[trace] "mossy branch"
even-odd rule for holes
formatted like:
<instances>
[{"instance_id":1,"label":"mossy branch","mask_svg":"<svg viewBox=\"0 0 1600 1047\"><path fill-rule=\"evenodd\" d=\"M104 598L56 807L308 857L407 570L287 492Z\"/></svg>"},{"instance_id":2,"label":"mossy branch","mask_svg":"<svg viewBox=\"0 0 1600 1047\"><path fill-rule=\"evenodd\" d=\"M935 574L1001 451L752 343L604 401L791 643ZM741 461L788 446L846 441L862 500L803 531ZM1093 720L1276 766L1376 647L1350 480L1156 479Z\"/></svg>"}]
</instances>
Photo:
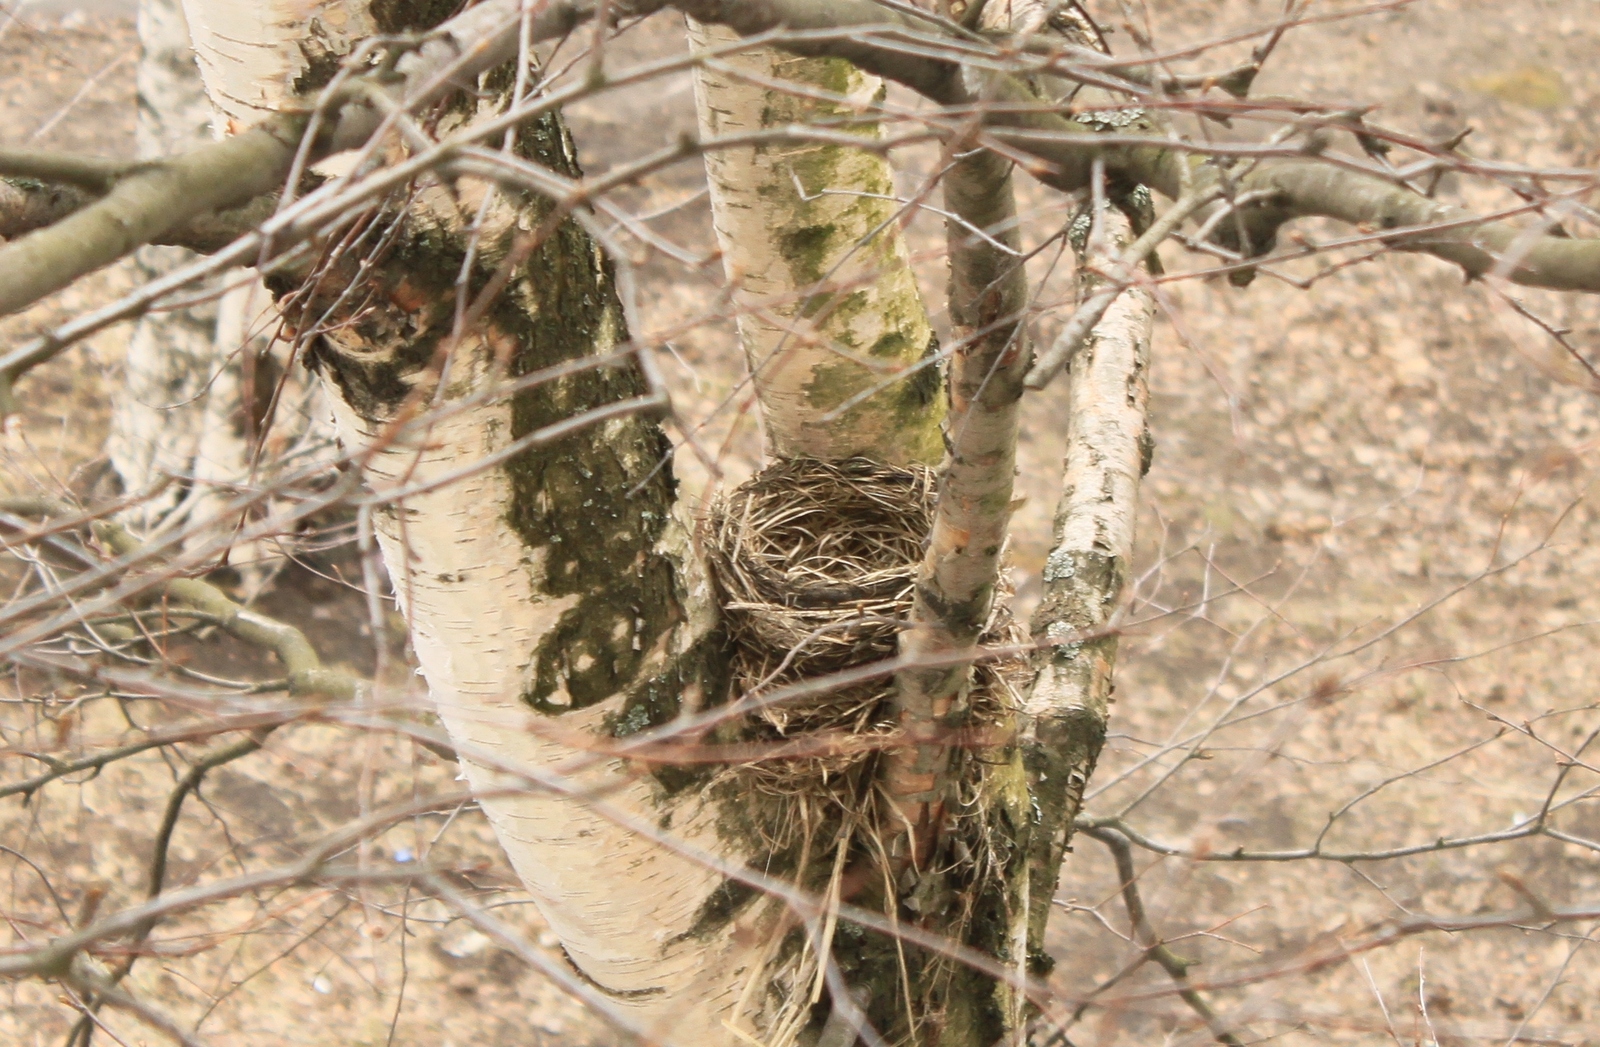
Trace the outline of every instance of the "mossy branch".
<instances>
[{"instance_id":1,"label":"mossy branch","mask_svg":"<svg viewBox=\"0 0 1600 1047\"><path fill-rule=\"evenodd\" d=\"M239 605L216 586L195 578L172 578L159 591L167 599L207 615L226 632L243 642L274 652L285 669L289 693L304 696L318 695L332 700L351 701L361 696L370 685L366 681L347 673L325 667L317 652L301 630ZM92 522L91 529L108 550L120 557L136 557L142 550L142 545L124 526L104 519ZM48 499L26 497L0 500L0 509L22 516L41 518L73 515L71 508Z\"/></svg>"},{"instance_id":2,"label":"mossy branch","mask_svg":"<svg viewBox=\"0 0 1600 1047\"><path fill-rule=\"evenodd\" d=\"M105 195L51 225L28 234L0 248L0 315L10 314L149 243L200 215L240 206L280 186L308 120L306 114L279 114L242 134L163 161L137 167L116 182Z\"/></svg>"}]
</instances>

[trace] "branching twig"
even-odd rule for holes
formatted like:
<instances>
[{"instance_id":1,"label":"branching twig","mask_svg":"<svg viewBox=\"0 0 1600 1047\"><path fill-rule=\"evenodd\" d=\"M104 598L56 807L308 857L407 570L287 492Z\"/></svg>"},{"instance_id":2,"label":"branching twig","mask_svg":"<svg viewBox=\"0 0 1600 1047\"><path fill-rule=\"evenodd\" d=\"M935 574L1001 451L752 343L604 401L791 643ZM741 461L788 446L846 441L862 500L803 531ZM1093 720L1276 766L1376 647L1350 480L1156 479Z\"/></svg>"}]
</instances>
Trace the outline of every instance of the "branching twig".
<instances>
[{"instance_id":1,"label":"branching twig","mask_svg":"<svg viewBox=\"0 0 1600 1047\"><path fill-rule=\"evenodd\" d=\"M1106 845L1113 855L1119 881L1121 894L1135 939L1144 948L1144 957L1159 964L1173 980L1179 996L1206 1024L1218 1042L1233 1047L1242 1047L1243 1042L1220 1018L1205 999L1188 983L1188 971L1196 962L1176 955L1158 934L1149 920L1138 885L1139 875L1134 866L1128 841L1120 835L1095 829L1084 832Z\"/></svg>"},{"instance_id":2,"label":"branching twig","mask_svg":"<svg viewBox=\"0 0 1600 1047\"><path fill-rule=\"evenodd\" d=\"M365 682L340 671L327 669L301 630L243 607L212 584L193 578L171 578L160 588L163 595L181 604L206 613L233 637L276 653L285 669L290 692L299 695L319 695L339 700L353 700L362 692ZM96 534L115 555L131 559L143 552L142 546L123 525L100 519L91 525ZM40 515L72 515L70 507L42 503L37 499L23 499L5 503L8 508Z\"/></svg>"}]
</instances>

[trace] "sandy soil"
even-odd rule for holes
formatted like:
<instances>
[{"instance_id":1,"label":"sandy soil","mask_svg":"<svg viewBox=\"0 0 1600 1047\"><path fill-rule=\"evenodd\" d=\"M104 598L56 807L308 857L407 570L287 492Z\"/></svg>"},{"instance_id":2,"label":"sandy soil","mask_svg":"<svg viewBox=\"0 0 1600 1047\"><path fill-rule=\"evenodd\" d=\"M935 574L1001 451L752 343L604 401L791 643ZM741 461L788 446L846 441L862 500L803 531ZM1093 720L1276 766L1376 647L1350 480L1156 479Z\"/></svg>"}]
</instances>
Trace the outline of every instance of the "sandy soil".
<instances>
[{"instance_id":1,"label":"sandy soil","mask_svg":"<svg viewBox=\"0 0 1600 1047\"><path fill-rule=\"evenodd\" d=\"M1502 830L1600 784L1590 764L1560 768L1600 724L1593 687L1600 535L1585 497L1600 424L1600 404L1560 353L1483 289L1429 260L1390 256L1331 272L1313 262L1290 270L1310 291L1265 276L1245 291L1214 282L1167 282L1151 385L1157 452L1141 520L1140 575L1121 663L1113 734L1088 806L1197 856L1306 847L1354 799L1326 833L1328 850L1367 851ZM1503 1043L1600 1044L1600 963L1581 923L1554 934L1523 928L1423 937L1309 971L1303 965L1387 918L1600 905L1600 852L1547 838L1375 862L1228 863L1137 855L1143 894L1157 929L1198 966L1195 983L1244 982L1212 997L1245 1040L1294 1044ZM239 933L139 969L135 988L186 1016L211 1008L200 1032L225 1044L590 1044L615 1039L506 953L431 907L395 897L326 895L241 901L225 917ZM1596 24L1581 0L1502 5L1439 0L1292 34L1256 91L1382 105L1373 120L1436 137L1470 124L1478 157L1592 167L1600 153ZM454 772L428 753L373 740L351 760L330 729L304 728L217 777L177 840L177 880L269 862L288 838L349 819L365 804L448 787ZM73 98L77 102L35 144L120 155L132 152L132 31L124 19L51 14L0 36L0 141L22 143ZM68 910L92 887L130 898L173 771L154 759L0 812L0 839L49 869ZM97 451L115 378L115 335L36 376L26 425L6 437L6 484L55 483ZM1078 994L1122 971L1136 955L1105 849L1082 838L1062 884L1055 984ZM739 368L728 324L703 323L679 339L678 396L735 479L754 466L759 447L752 419L735 425ZM693 122L684 79L575 109L571 118L591 170L671 140ZM1025 605L1047 548L1059 451L1060 389L1028 404L1013 560ZM482 867L475 878L534 939L542 932L476 812L394 830L371 849L374 863L431 853ZM1204 1043L1192 1013L1168 997L1141 997L1168 984L1158 969L1120 979L1070 1032L1076 1044ZM1197 5L1168 0L1145 12L1158 42L1182 41L1268 20L1277 4L1236 0ZM0 1040L30 1045L58 1042L72 1015L51 988L29 983L4 987ZM639 192L653 205L688 200L655 227L690 246L709 246L697 175L664 174ZM653 321L664 326L711 308L713 282L655 266L646 271ZM112 271L0 326L0 345L119 286ZM1531 293L1524 298L1590 350L1600 341L1600 307ZM51 904L25 865L8 863L0 908L43 913ZM372 647L329 585L326 634L360 665ZM1551 824L1575 837L1600 840L1600 797L1562 805ZM66 725L6 720L13 738L54 730L113 735L113 711ZM1447 180L1441 194L1482 208L1507 203L1507 194ZM1025 189L1040 239L1061 222L1060 202ZM619 45L618 60L667 46L660 31ZM937 224L918 220L913 246L936 246ZM943 274L928 265L923 287L936 302Z\"/></svg>"}]
</instances>

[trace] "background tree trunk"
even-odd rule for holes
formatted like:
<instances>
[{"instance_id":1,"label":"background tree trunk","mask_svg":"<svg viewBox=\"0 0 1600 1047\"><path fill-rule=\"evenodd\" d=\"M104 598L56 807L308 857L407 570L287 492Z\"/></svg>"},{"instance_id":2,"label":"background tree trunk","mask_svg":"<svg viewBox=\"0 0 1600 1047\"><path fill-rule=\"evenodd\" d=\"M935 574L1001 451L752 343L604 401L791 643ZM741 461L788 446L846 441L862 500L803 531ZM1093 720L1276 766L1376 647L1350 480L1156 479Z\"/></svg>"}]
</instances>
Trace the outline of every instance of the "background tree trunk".
<instances>
[{"instance_id":1,"label":"background tree trunk","mask_svg":"<svg viewBox=\"0 0 1600 1047\"><path fill-rule=\"evenodd\" d=\"M199 448L216 356L217 305L210 302L142 317L133 325L124 366L126 387L113 406L112 428L106 451L126 492L151 490L163 476L188 476ZM178 152L209 139L213 113L195 67L186 23L177 0L140 0L137 23L142 50L137 77L139 95L137 141L140 158L152 158ZM192 253L180 248L147 246L136 253L133 263L137 280L148 281L193 259ZM145 530L171 512L184 499L185 487L175 484L130 511L129 522ZM237 388L215 391L237 400Z\"/></svg>"},{"instance_id":2,"label":"background tree trunk","mask_svg":"<svg viewBox=\"0 0 1600 1047\"><path fill-rule=\"evenodd\" d=\"M275 315L267 291L248 272L234 271L219 277L220 298L140 317L133 326L123 364L125 387L115 401L106 452L123 490L130 494L157 492L127 509L123 520L140 532L195 527L194 542L237 523L224 510L236 486L270 485L275 463L290 459L300 468L331 457L332 429L325 398L271 338ZM140 0L137 23L142 51L138 69L138 144L140 157L151 158L177 154L211 139L214 112L196 66L187 21L178 0ZM234 548L230 560L240 572L248 595L258 590L277 558L271 547L254 543ZM132 261L139 282L149 281L193 260L194 254L181 248L147 246Z\"/></svg>"}]
</instances>

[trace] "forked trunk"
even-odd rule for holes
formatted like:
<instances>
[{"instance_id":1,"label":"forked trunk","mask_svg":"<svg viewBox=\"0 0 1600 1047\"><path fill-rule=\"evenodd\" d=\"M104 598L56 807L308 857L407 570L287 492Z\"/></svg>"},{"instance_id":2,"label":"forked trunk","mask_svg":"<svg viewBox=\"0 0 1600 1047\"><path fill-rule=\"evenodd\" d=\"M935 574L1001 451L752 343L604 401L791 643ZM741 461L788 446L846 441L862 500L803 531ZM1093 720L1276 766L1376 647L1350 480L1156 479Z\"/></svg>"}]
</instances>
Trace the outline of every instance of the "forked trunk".
<instances>
[{"instance_id":1,"label":"forked trunk","mask_svg":"<svg viewBox=\"0 0 1600 1047\"><path fill-rule=\"evenodd\" d=\"M421 183L329 240L314 272L272 279L286 318L332 396L341 439L360 459L377 502L371 517L433 699L508 856L577 967L612 1003L613 1016L651 1039L674 1044L850 1045L857 1004L890 1041L975 1047L1022 1035L1023 998L995 966L1020 975L1027 951L1029 797L1014 743L1016 705L991 671L983 730L948 761L933 851L904 843L892 787L872 765L857 763L855 808L817 780L792 781L827 812L740 787L740 776L585 757L585 751L727 697L734 673L710 575L687 538L661 429L643 410L659 402L638 357L624 356L494 398L496 384L616 350L628 339L609 261L571 219L535 245L525 236L550 214L550 203L463 176L446 188ZM834 141L779 141L782 126L828 117L866 139L879 133L854 115L881 87L844 64L758 51L709 63L697 83L705 136L747 135L745 145L710 154L713 209L774 456L832 459L823 472L879 477L912 493L945 444L935 347L899 231L891 172L881 156ZM327 81L357 39L423 28L422 4L184 0L209 94L235 127ZM959 263L952 309L972 363L961 392L966 428L948 437L1004 470L993 496L1009 503L1009 421L973 424L984 369L1014 370L1023 355L1012 333L1022 301L1015 260L969 256ZM726 875L732 866L791 878L836 906L847 901L984 955L988 973L833 915L812 927L858 994L829 1008L815 943L782 906ZM511 103L515 73L499 69L427 122L441 136ZM516 153L567 178L578 175L572 146L557 117L520 126ZM1007 506L998 507L979 568L957 570L961 601L983 619L991 602ZM1003 163L971 160L1004 194L989 210L957 201L956 211L979 227L1006 225L1011 213ZM508 279L471 325L458 327L458 273L473 304L505 265ZM605 418L553 435L546 428L607 408ZM976 644L984 621L962 623L958 646ZM972 473L954 510L989 511L971 498ZM895 569L916 570L916 546ZM340 297L360 275L363 295ZM882 465L838 465L856 455Z\"/></svg>"},{"instance_id":2,"label":"forked trunk","mask_svg":"<svg viewBox=\"0 0 1600 1047\"><path fill-rule=\"evenodd\" d=\"M696 82L702 140L710 144L741 134L758 140L706 153L715 228L739 313L739 333L760 399L771 466L732 507L784 518L783 499L763 486L771 479L813 474L786 459L803 456L837 461L855 456L890 465L945 466L928 480L943 513L951 495L946 445L966 434L940 432L948 407L939 358L900 229L909 204L897 199L890 166L880 154L836 142L841 130L874 144L883 132L864 112L885 95L882 82L837 59L802 58L767 47L717 54L698 69ZM1008 674L986 671L980 681L982 714L969 722L975 737L947 758L950 812L936 816L945 832L937 845L913 854L886 770L905 764L896 755L833 767L855 790L823 789L819 781L784 783L809 798L822 851L810 863L835 874L813 885L830 901L845 899L909 928L974 952L1020 976L1025 955L1026 867L1022 845L1029 809L1019 756L1003 739L1014 726ZM1021 1029L1022 997L1007 981L976 971L937 948L924 948L842 920L830 950L865 1015L888 1042L985 1047ZM1007 165L979 163L992 180L968 190L1001 201L989 210L975 207L952 241L1011 236ZM868 730L894 729L893 682L880 693L839 692L808 712L813 725L864 699ZM991 520L997 550L971 572L982 576L961 596L975 607L969 648L987 628L1005 524L1004 514ZM997 274L1020 279L1020 268L987 261L985 275L959 274L952 291L961 301L958 337L985 323L967 319ZM869 565L901 569L905 584L897 604L871 607L903 619L911 612L918 553L934 514L930 498L905 561ZM853 519L849 489L833 492L837 511L817 521L843 549L849 526L883 522ZM983 331L990 358L1003 353L1020 307L1013 280L1001 295L1004 332ZM835 1006L822 1027L819 1042L836 1047L856 1042L846 1010ZM734 39L726 30L691 26L692 41L705 51ZM1011 457L966 468L993 473L1009 504ZM813 638L770 654L804 664L822 644ZM890 474L842 464L839 472L870 488ZM823 128L834 139L774 138L795 127ZM808 512L818 493L812 488L792 493L794 512ZM827 629L849 630L849 595L837 596L844 607ZM1014 444L1015 428L1002 426L981 439ZM835 565L803 558L803 578ZM846 595L854 579L844 572L828 577ZM729 612L735 635L752 611ZM804 602L804 585L794 580L790 600ZM744 592L733 599L742 608L757 596ZM759 540L752 532L731 548ZM959 360L975 351L963 343Z\"/></svg>"}]
</instances>

